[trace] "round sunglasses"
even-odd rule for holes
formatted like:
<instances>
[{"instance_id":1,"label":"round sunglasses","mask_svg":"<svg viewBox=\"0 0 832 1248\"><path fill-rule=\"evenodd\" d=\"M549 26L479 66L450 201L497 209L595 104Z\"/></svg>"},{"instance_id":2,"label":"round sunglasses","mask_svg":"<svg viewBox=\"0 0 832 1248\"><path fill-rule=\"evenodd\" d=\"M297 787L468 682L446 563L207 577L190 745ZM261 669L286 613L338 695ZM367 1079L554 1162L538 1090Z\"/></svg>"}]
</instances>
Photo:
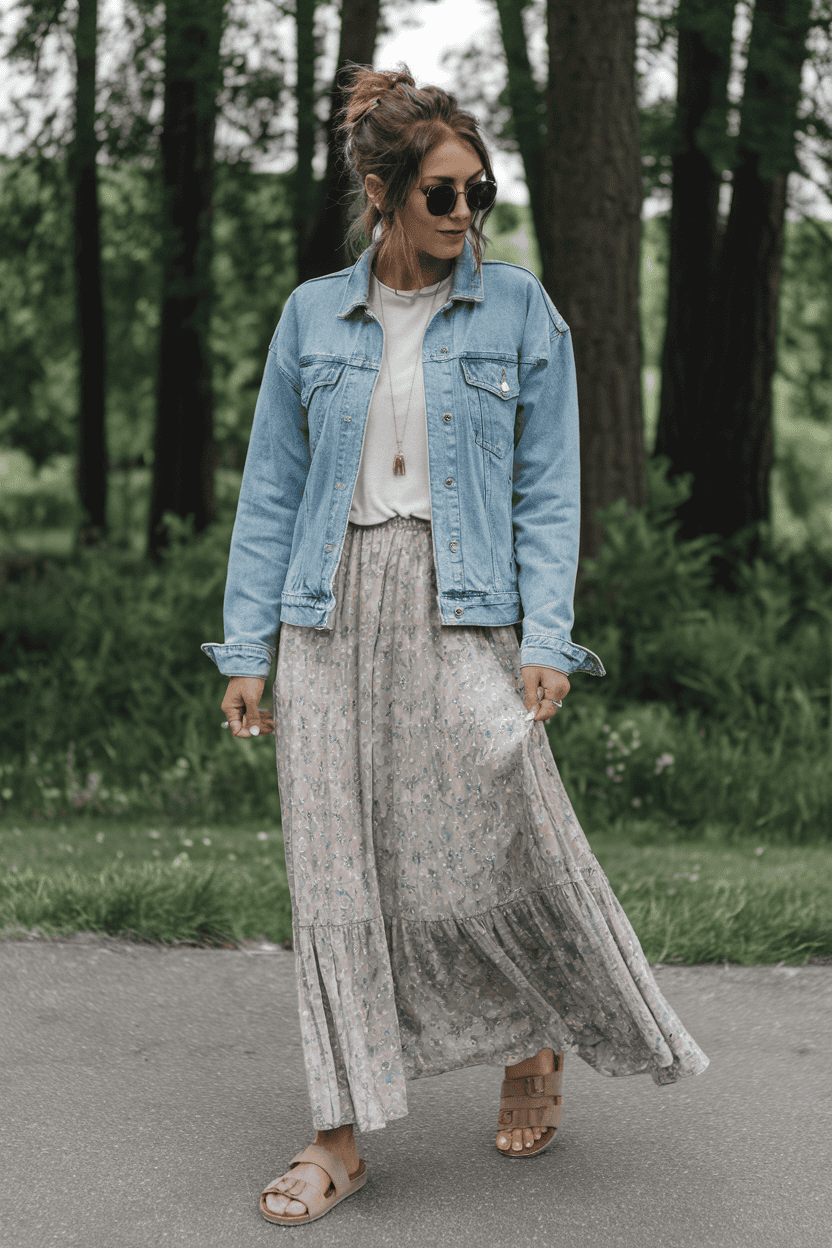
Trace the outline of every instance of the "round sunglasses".
<instances>
[{"instance_id":1,"label":"round sunglasses","mask_svg":"<svg viewBox=\"0 0 832 1248\"><path fill-rule=\"evenodd\" d=\"M435 216L448 215L455 207L459 193L452 185L445 184L420 189L425 194L428 211ZM474 184L464 192L466 201L471 211L475 212L489 208L495 201L497 190L496 182L485 179Z\"/></svg>"}]
</instances>

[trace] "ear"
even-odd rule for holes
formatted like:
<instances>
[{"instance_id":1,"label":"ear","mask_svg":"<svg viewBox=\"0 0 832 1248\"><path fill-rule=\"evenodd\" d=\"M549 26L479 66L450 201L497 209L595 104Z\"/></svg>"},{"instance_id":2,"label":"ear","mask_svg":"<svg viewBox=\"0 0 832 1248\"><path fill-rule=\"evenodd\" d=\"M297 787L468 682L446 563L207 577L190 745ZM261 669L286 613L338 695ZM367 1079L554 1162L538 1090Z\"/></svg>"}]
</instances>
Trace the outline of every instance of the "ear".
<instances>
[{"instance_id":1,"label":"ear","mask_svg":"<svg viewBox=\"0 0 832 1248\"><path fill-rule=\"evenodd\" d=\"M364 184L365 192L372 203L380 210L379 204L382 196L383 188L383 184L381 178L377 175L373 174L369 174L365 177Z\"/></svg>"}]
</instances>

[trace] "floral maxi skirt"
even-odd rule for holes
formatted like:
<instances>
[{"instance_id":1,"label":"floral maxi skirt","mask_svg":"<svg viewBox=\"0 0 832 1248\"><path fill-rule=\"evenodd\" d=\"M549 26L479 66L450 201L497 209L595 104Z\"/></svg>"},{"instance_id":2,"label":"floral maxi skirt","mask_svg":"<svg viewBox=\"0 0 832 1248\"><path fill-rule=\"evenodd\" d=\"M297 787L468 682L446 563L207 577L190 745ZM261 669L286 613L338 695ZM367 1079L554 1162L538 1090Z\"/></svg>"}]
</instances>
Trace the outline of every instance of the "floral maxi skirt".
<instances>
[{"instance_id":1,"label":"floral maxi skirt","mask_svg":"<svg viewBox=\"0 0 832 1248\"><path fill-rule=\"evenodd\" d=\"M316 1130L352 1123L365 1132L407 1114L406 1080L478 1064L512 1065L546 1047L575 1053L602 1075L649 1073L658 1085L703 1072L709 1062L662 996L633 930L587 842L562 785L542 721L527 721L518 640L513 626L442 626L439 612L430 523L397 516L371 528L349 524L333 588L336 600L331 632L282 623L274 694L277 760L306 1072Z\"/></svg>"}]
</instances>

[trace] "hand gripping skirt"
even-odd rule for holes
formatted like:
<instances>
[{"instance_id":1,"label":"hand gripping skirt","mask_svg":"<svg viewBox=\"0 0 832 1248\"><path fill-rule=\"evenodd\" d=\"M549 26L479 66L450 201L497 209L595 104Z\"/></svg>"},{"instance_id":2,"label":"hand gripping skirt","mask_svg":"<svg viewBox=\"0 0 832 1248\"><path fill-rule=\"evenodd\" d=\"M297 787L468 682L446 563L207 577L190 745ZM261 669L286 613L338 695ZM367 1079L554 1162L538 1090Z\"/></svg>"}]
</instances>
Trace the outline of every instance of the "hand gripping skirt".
<instances>
[{"instance_id":1,"label":"hand gripping skirt","mask_svg":"<svg viewBox=\"0 0 832 1248\"><path fill-rule=\"evenodd\" d=\"M337 600L331 632L282 623L275 686L276 748L305 1064L316 1130L352 1123L365 1132L407 1114L406 1081L471 1065L516 1063L547 1047L577 1054L603 1076L649 1073L658 1085L703 1072L709 1062L658 990L637 937L592 852L563 788L542 722L527 722L519 647L513 626L443 626L439 615L430 523L397 516L371 528L349 524L333 588Z\"/></svg>"}]
</instances>

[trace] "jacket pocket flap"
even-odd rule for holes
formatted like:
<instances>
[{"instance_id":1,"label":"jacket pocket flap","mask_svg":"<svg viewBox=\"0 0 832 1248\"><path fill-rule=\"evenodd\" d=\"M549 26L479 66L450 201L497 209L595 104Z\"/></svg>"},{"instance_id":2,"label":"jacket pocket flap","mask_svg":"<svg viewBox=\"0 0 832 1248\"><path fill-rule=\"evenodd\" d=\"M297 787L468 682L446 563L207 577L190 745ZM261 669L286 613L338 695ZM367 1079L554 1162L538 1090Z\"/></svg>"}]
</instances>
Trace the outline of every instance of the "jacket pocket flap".
<instances>
[{"instance_id":1,"label":"jacket pocket flap","mask_svg":"<svg viewBox=\"0 0 832 1248\"><path fill-rule=\"evenodd\" d=\"M517 365L496 360L460 357L466 382L470 385L489 391L504 400L516 399L519 395L520 389Z\"/></svg>"},{"instance_id":2,"label":"jacket pocket flap","mask_svg":"<svg viewBox=\"0 0 832 1248\"><path fill-rule=\"evenodd\" d=\"M332 385L337 382L343 372L344 366L343 361L326 361L314 360L306 361L301 359L300 366L301 402L304 408L308 408L313 394L318 388Z\"/></svg>"}]
</instances>

